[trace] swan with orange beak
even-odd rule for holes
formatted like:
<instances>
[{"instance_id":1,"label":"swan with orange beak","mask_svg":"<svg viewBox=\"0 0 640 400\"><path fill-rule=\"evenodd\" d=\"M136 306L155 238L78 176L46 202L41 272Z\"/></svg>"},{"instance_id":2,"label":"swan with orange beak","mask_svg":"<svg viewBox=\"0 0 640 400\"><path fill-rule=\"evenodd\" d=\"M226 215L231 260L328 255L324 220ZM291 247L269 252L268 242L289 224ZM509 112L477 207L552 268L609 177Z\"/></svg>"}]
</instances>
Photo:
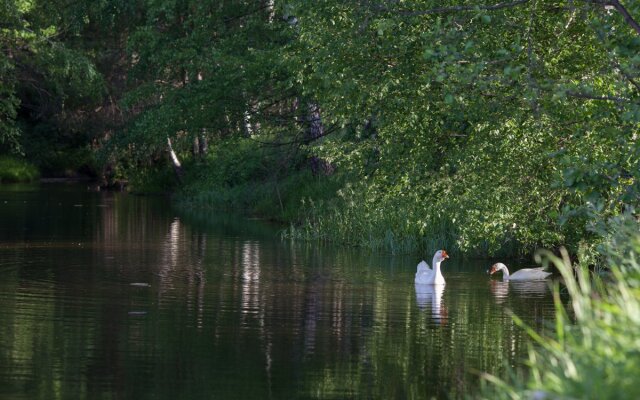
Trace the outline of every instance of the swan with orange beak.
<instances>
[{"instance_id":1,"label":"swan with orange beak","mask_svg":"<svg viewBox=\"0 0 640 400\"><path fill-rule=\"evenodd\" d=\"M450 257L445 250L437 250L433 257L432 263L434 267L432 270L424 260L417 265L417 271L415 275L415 284L445 284L444 278L441 272L441 262Z\"/></svg>"}]
</instances>

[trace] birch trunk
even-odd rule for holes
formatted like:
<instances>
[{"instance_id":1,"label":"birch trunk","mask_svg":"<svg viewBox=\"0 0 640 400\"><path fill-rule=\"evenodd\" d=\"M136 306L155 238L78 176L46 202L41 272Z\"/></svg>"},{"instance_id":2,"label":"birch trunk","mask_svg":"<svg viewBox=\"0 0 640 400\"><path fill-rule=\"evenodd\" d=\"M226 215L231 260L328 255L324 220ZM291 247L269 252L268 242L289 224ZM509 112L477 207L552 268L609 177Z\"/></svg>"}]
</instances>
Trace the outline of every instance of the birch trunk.
<instances>
[{"instance_id":1,"label":"birch trunk","mask_svg":"<svg viewBox=\"0 0 640 400\"><path fill-rule=\"evenodd\" d=\"M307 134L307 143L318 139L325 135L325 130L323 125L319 106L314 103L308 103L307 120L308 125ZM331 175L335 170L335 166L329 162L317 156L312 156L310 159L311 168L314 175Z\"/></svg>"},{"instance_id":2,"label":"birch trunk","mask_svg":"<svg viewBox=\"0 0 640 400\"><path fill-rule=\"evenodd\" d=\"M169 137L167 137L168 148L170 157L174 171L179 182L181 183L183 182L184 172L180 162L172 146L172 145L171 141Z\"/></svg>"}]
</instances>

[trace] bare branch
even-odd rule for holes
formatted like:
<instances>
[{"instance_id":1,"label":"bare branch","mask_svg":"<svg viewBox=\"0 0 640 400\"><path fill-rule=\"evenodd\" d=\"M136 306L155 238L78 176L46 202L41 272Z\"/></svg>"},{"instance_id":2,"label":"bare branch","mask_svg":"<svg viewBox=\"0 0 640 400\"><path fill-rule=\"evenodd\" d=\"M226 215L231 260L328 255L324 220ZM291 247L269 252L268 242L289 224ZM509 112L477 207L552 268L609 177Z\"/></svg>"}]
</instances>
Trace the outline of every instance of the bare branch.
<instances>
[{"instance_id":1,"label":"bare branch","mask_svg":"<svg viewBox=\"0 0 640 400\"><path fill-rule=\"evenodd\" d=\"M636 33L640 34L640 25L631 15L625 7L621 4L619 0L582 0L586 3L590 3L593 4L600 5L606 8L613 8L621 14L627 24L629 24L636 32Z\"/></svg>"},{"instance_id":2,"label":"bare branch","mask_svg":"<svg viewBox=\"0 0 640 400\"><path fill-rule=\"evenodd\" d=\"M635 21L626 8L617 0L610 0L605 3L605 5L613 6L623 17L626 22L636 31L636 33L640 34L640 26L637 21Z\"/></svg>"}]
</instances>

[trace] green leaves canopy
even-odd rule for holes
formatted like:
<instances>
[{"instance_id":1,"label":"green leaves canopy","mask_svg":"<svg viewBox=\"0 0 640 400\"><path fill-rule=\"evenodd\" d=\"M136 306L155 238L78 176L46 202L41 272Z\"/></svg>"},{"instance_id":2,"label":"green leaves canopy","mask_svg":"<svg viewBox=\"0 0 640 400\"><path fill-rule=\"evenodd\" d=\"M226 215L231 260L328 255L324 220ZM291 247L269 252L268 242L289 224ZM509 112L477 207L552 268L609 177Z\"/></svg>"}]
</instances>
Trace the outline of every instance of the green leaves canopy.
<instances>
[{"instance_id":1,"label":"green leaves canopy","mask_svg":"<svg viewBox=\"0 0 640 400\"><path fill-rule=\"evenodd\" d=\"M60 115L71 105L81 105L104 93L99 71L109 71L110 96L116 86L127 93L123 103L130 123L109 142L115 154L133 165L159 162L168 137L172 138L182 158L187 157L196 137L213 143L234 136L278 145L284 157L302 149L337 166L339 174L351 183L324 216L348 227L336 239L363 244L390 236L473 251L525 250L564 243L577 247L588 235L593 216L605 217L635 208L638 196L637 133L639 120L640 33L633 18L640 15L640 5L598 1L554 1L524 0L480 4L466 0L448 1L347 2L339 1L249 1L197 2L188 0L79 2L65 8L55 3L11 1L3 11L0 101L2 139L16 138L15 118L20 103L26 109L25 100L38 98L37 109ZM317 104L327 137L309 139L310 109ZM42 83L30 90L26 84L24 62L34 66ZM111 49L121 58L108 56L99 50ZM129 81L115 85L127 73ZM118 54L126 44L127 54Z\"/></svg>"},{"instance_id":2,"label":"green leaves canopy","mask_svg":"<svg viewBox=\"0 0 640 400\"><path fill-rule=\"evenodd\" d=\"M0 141L13 150L20 149L20 131L16 123L19 111L26 115L25 122L30 123L39 120L63 120L68 111L100 100L103 93L103 82L102 77L84 48L77 48L74 41L86 24L87 15L79 4L71 6L63 5L56 1L48 2L17 0L8 0L0 10L0 45L2 49L0 56Z\"/></svg>"},{"instance_id":3,"label":"green leaves canopy","mask_svg":"<svg viewBox=\"0 0 640 400\"><path fill-rule=\"evenodd\" d=\"M585 205L610 214L637 203L637 174L638 86L640 36L618 11L594 2L559 2L519 1L482 6L463 1L447 2L419 1L352 3L325 1L312 5L294 1L299 24L299 45L307 65L299 83L318 98L327 118L355 125L358 131L372 118L376 120L377 135L363 139L358 136L323 144L325 154L338 164L370 179L358 186L373 206L363 208L364 220L379 220L379 210L403 209L394 221L385 223L397 235L425 237L443 235L439 226L456 227L456 245L465 250L494 251L514 245L522 249L565 243L576 246L587 234L584 223L573 218ZM361 152L375 148L375 163ZM635 4L626 11L640 16L640 8Z\"/></svg>"}]
</instances>

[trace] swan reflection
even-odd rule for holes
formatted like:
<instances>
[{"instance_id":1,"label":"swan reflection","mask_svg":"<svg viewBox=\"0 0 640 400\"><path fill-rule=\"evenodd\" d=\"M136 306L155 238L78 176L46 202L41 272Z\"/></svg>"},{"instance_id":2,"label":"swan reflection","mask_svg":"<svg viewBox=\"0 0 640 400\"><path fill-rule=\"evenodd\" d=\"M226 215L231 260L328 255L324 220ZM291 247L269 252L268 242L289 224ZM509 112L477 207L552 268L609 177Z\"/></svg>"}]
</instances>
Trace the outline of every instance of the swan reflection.
<instances>
[{"instance_id":1,"label":"swan reflection","mask_svg":"<svg viewBox=\"0 0 640 400\"><path fill-rule=\"evenodd\" d=\"M549 289L549 284L546 280L528 281L508 281L490 280L490 290L498 303L503 303L508 297L510 289L521 298L542 297L546 296Z\"/></svg>"},{"instance_id":2,"label":"swan reflection","mask_svg":"<svg viewBox=\"0 0 640 400\"><path fill-rule=\"evenodd\" d=\"M510 282L511 289L516 293L523 295L527 297L541 297L545 295L549 289L549 282L544 280L540 280L536 281L524 281L518 282L516 281Z\"/></svg>"},{"instance_id":3,"label":"swan reflection","mask_svg":"<svg viewBox=\"0 0 640 400\"><path fill-rule=\"evenodd\" d=\"M431 306L431 318L437 323L446 322L447 315L446 308L442 305L442 301L445 285L422 284L416 283L415 286L417 306L422 310L427 310Z\"/></svg>"},{"instance_id":4,"label":"swan reflection","mask_svg":"<svg viewBox=\"0 0 640 400\"><path fill-rule=\"evenodd\" d=\"M502 304L508 298L509 290L509 281L490 280L490 289L498 304Z\"/></svg>"}]
</instances>

